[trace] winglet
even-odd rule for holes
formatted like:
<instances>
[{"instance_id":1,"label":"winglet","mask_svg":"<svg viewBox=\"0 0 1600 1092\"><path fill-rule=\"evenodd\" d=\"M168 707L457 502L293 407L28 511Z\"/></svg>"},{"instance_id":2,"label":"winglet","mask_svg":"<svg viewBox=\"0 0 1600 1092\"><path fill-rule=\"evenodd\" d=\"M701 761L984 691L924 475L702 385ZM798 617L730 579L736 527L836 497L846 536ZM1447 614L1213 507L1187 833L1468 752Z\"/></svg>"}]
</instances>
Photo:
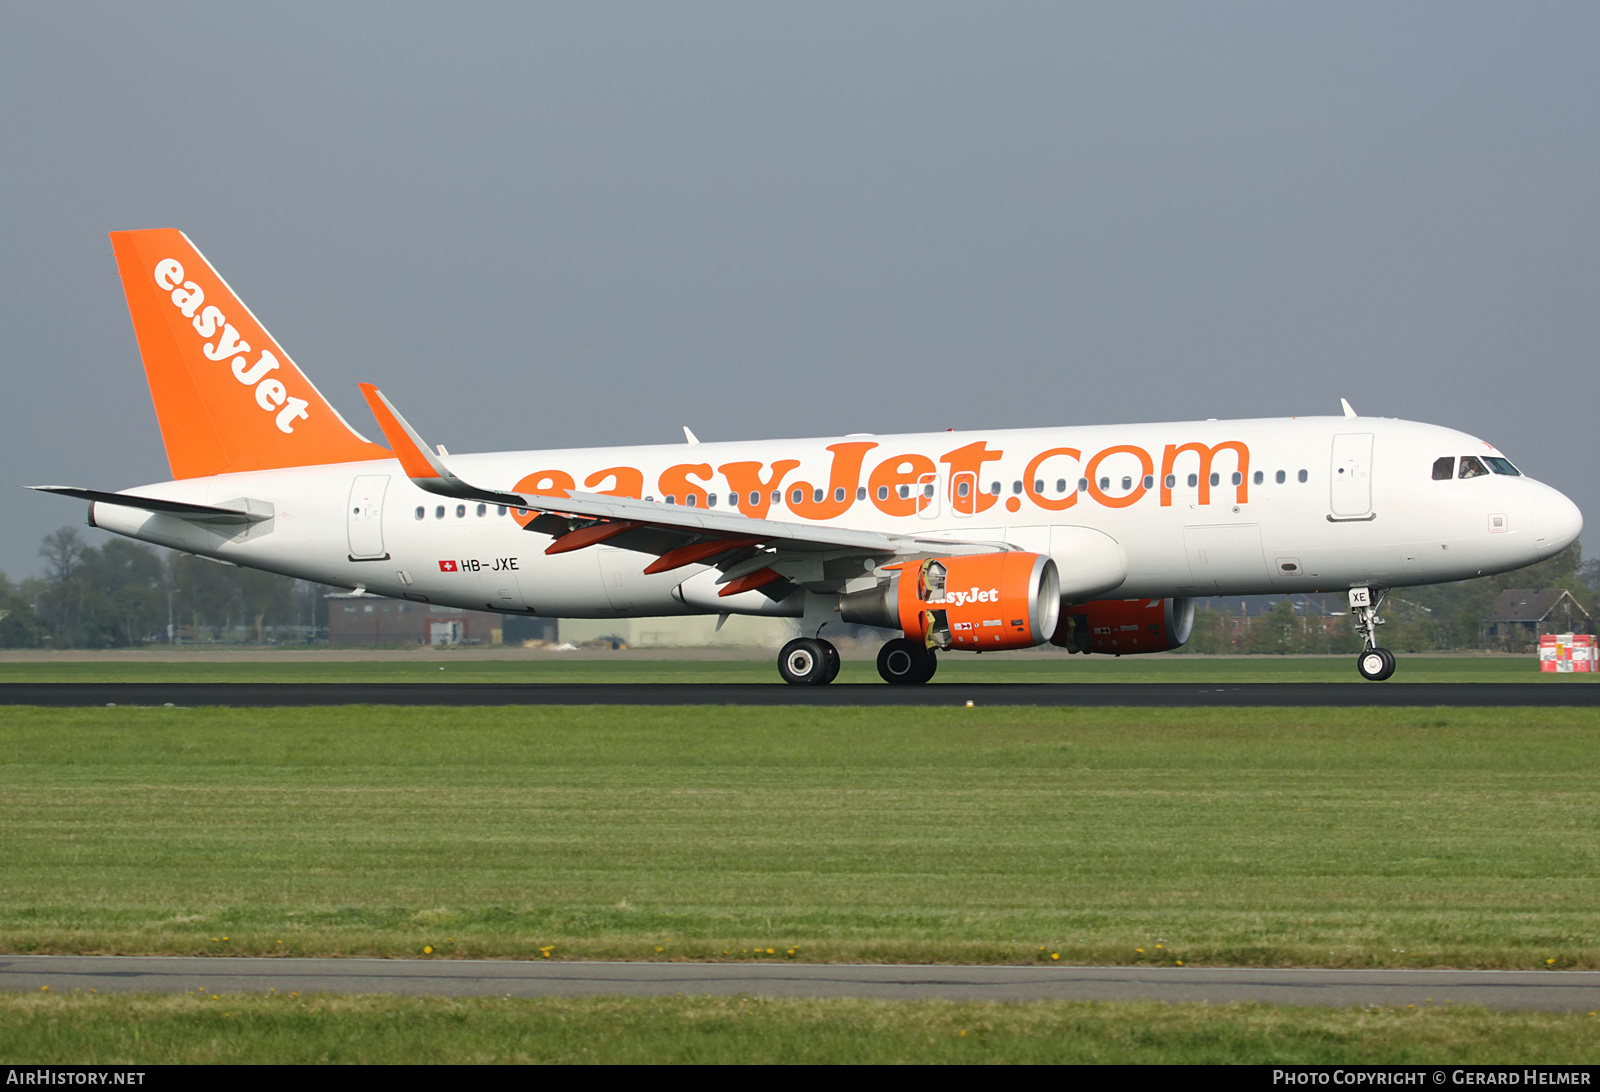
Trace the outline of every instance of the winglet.
<instances>
[{"instance_id":1,"label":"winglet","mask_svg":"<svg viewBox=\"0 0 1600 1092\"><path fill-rule=\"evenodd\" d=\"M518 496L479 489L456 477L429 448L419 435L375 385L360 382L359 388L406 474L414 484L427 491L446 496L522 506Z\"/></svg>"},{"instance_id":2,"label":"winglet","mask_svg":"<svg viewBox=\"0 0 1600 1092\"><path fill-rule=\"evenodd\" d=\"M429 450L428 446L374 384L359 382L358 387L374 415L385 437L408 476L415 481L419 479L444 479L450 477L449 473Z\"/></svg>"}]
</instances>

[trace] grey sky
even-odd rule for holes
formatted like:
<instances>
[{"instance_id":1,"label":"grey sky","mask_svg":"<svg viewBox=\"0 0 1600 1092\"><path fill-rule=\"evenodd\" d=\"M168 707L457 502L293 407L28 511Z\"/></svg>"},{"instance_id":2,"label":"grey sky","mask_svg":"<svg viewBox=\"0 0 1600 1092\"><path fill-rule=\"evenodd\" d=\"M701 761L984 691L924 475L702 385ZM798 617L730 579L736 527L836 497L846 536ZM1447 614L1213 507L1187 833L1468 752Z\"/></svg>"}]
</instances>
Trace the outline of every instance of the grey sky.
<instances>
[{"instance_id":1,"label":"grey sky","mask_svg":"<svg viewBox=\"0 0 1600 1092\"><path fill-rule=\"evenodd\" d=\"M124 489L168 474L106 232L165 225L183 229L357 428L376 434L353 383L377 381L429 439L459 450L674 441L688 423L703 440L912 429L1336 413L1343 394L1364 414L1427 420L1479 433L1600 519L1600 491L1591 469L1600 307L1600 6L1592 4L824 4L86 5L0 4L0 294L8 487L0 490L0 567L15 578L37 571L40 535L82 518L81 505L14 488L39 481Z\"/></svg>"}]
</instances>

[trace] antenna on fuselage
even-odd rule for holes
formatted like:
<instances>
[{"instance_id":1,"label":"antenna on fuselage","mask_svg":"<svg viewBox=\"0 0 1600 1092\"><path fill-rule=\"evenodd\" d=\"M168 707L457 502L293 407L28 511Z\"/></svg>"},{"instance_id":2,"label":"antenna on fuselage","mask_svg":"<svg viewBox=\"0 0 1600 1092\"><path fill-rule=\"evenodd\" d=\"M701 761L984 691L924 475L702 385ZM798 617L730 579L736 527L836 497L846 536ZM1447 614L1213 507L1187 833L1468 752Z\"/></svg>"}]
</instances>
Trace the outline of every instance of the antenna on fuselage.
<instances>
[{"instance_id":1,"label":"antenna on fuselage","mask_svg":"<svg viewBox=\"0 0 1600 1092\"><path fill-rule=\"evenodd\" d=\"M1348 418L1354 418L1358 416L1356 412L1350 404L1345 398L1341 397L1340 400L1344 416Z\"/></svg>"}]
</instances>

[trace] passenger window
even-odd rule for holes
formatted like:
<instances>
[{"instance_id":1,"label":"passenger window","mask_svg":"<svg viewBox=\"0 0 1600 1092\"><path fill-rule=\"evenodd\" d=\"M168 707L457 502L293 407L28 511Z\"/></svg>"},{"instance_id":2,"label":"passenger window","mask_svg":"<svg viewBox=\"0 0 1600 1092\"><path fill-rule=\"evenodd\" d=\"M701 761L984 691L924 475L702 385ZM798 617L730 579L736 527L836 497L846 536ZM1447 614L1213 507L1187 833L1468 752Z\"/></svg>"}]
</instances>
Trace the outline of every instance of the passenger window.
<instances>
[{"instance_id":1,"label":"passenger window","mask_svg":"<svg viewBox=\"0 0 1600 1092\"><path fill-rule=\"evenodd\" d=\"M1242 484L1243 478L1241 473L1236 471L1231 475L1231 483L1235 486Z\"/></svg>"},{"instance_id":2,"label":"passenger window","mask_svg":"<svg viewBox=\"0 0 1600 1092\"><path fill-rule=\"evenodd\" d=\"M813 495L813 503L820 503L824 500L825 491L819 488L814 490Z\"/></svg>"},{"instance_id":3,"label":"passenger window","mask_svg":"<svg viewBox=\"0 0 1600 1092\"><path fill-rule=\"evenodd\" d=\"M1219 485L1220 479L1220 475L1214 471L1209 477L1209 482L1212 487Z\"/></svg>"},{"instance_id":4,"label":"passenger window","mask_svg":"<svg viewBox=\"0 0 1600 1092\"><path fill-rule=\"evenodd\" d=\"M958 497L965 498L969 495L970 489L970 483L964 480L957 483L957 493Z\"/></svg>"},{"instance_id":5,"label":"passenger window","mask_svg":"<svg viewBox=\"0 0 1600 1092\"><path fill-rule=\"evenodd\" d=\"M924 496L931 499L935 494L935 487L932 483L925 485L923 492Z\"/></svg>"},{"instance_id":6,"label":"passenger window","mask_svg":"<svg viewBox=\"0 0 1600 1092\"><path fill-rule=\"evenodd\" d=\"M1260 485L1264 483L1264 473L1258 470L1253 473L1253 484Z\"/></svg>"},{"instance_id":7,"label":"passenger window","mask_svg":"<svg viewBox=\"0 0 1600 1092\"><path fill-rule=\"evenodd\" d=\"M508 511L508 506L497 506L497 514L502 517L506 516Z\"/></svg>"},{"instance_id":8,"label":"passenger window","mask_svg":"<svg viewBox=\"0 0 1600 1092\"><path fill-rule=\"evenodd\" d=\"M1172 474L1167 474L1164 480L1165 486L1168 490L1172 488L1176 485L1176 476Z\"/></svg>"},{"instance_id":9,"label":"passenger window","mask_svg":"<svg viewBox=\"0 0 1600 1092\"><path fill-rule=\"evenodd\" d=\"M804 492L798 488L791 491L790 502L793 506L803 503Z\"/></svg>"},{"instance_id":10,"label":"passenger window","mask_svg":"<svg viewBox=\"0 0 1600 1092\"><path fill-rule=\"evenodd\" d=\"M1485 460L1495 474L1511 476L1521 476L1519 471L1507 460L1501 457L1485 457Z\"/></svg>"},{"instance_id":11,"label":"passenger window","mask_svg":"<svg viewBox=\"0 0 1600 1092\"><path fill-rule=\"evenodd\" d=\"M908 499L910 496L910 486L903 484L899 486L898 492L901 499Z\"/></svg>"},{"instance_id":12,"label":"passenger window","mask_svg":"<svg viewBox=\"0 0 1600 1092\"><path fill-rule=\"evenodd\" d=\"M730 493L728 499L729 507L738 508L740 505L740 494L736 493Z\"/></svg>"},{"instance_id":13,"label":"passenger window","mask_svg":"<svg viewBox=\"0 0 1600 1092\"><path fill-rule=\"evenodd\" d=\"M665 503L669 505L676 505L676 495L665 495Z\"/></svg>"},{"instance_id":14,"label":"passenger window","mask_svg":"<svg viewBox=\"0 0 1600 1092\"><path fill-rule=\"evenodd\" d=\"M476 511L476 515L480 518L485 517L487 513L487 504L478 504Z\"/></svg>"},{"instance_id":15,"label":"passenger window","mask_svg":"<svg viewBox=\"0 0 1600 1092\"><path fill-rule=\"evenodd\" d=\"M1284 484L1286 480L1286 472L1280 469L1275 473L1275 482L1278 484Z\"/></svg>"},{"instance_id":16,"label":"passenger window","mask_svg":"<svg viewBox=\"0 0 1600 1092\"><path fill-rule=\"evenodd\" d=\"M990 492L993 495L998 496L1001 492L1001 483L997 481L991 483Z\"/></svg>"},{"instance_id":17,"label":"passenger window","mask_svg":"<svg viewBox=\"0 0 1600 1092\"><path fill-rule=\"evenodd\" d=\"M455 513L457 518L464 518L466 514L466 506L462 504L456 507L456 511Z\"/></svg>"},{"instance_id":18,"label":"passenger window","mask_svg":"<svg viewBox=\"0 0 1600 1092\"><path fill-rule=\"evenodd\" d=\"M782 495L781 490L774 490L771 495L771 504L776 505L781 505Z\"/></svg>"},{"instance_id":19,"label":"passenger window","mask_svg":"<svg viewBox=\"0 0 1600 1092\"><path fill-rule=\"evenodd\" d=\"M1034 483L1034 493L1040 494L1044 493L1045 481L1036 479Z\"/></svg>"},{"instance_id":20,"label":"passenger window","mask_svg":"<svg viewBox=\"0 0 1600 1092\"><path fill-rule=\"evenodd\" d=\"M1087 479L1080 479L1078 483L1078 489L1079 493L1087 491L1089 484Z\"/></svg>"},{"instance_id":21,"label":"passenger window","mask_svg":"<svg viewBox=\"0 0 1600 1092\"><path fill-rule=\"evenodd\" d=\"M1143 488L1148 489L1152 488L1154 483L1154 478L1150 474L1143 477L1142 482Z\"/></svg>"},{"instance_id":22,"label":"passenger window","mask_svg":"<svg viewBox=\"0 0 1600 1092\"><path fill-rule=\"evenodd\" d=\"M756 491L752 491L750 494L750 505L753 507L760 507L760 493ZM776 503L777 498L774 494L773 503Z\"/></svg>"},{"instance_id":23,"label":"passenger window","mask_svg":"<svg viewBox=\"0 0 1600 1092\"><path fill-rule=\"evenodd\" d=\"M1107 477L1102 477L1099 481L1099 488L1104 492L1110 488L1110 479Z\"/></svg>"},{"instance_id":24,"label":"passenger window","mask_svg":"<svg viewBox=\"0 0 1600 1092\"><path fill-rule=\"evenodd\" d=\"M834 499L835 503L842 503L845 499L846 493L844 487L837 487L834 492Z\"/></svg>"},{"instance_id":25,"label":"passenger window","mask_svg":"<svg viewBox=\"0 0 1600 1092\"><path fill-rule=\"evenodd\" d=\"M684 502L686 507L697 507L697 496L691 493L685 496Z\"/></svg>"},{"instance_id":26,"label":"passenger window","mask_svg":"<svg viewBox=\"0 0 1600 1092\"><path fill-rule=\"evenodd\" d=\"M1489 471L1476 456L1465 456L1460 458L1459 471L1459 479L1465 479L1488 475Z\"/></svg>"},{"instance_id":27,"label":"passenger window","mask_svg":"<svg viewBox=\"0 0 1600 1092\"><path fill-rule=\"evenodd\" d=\"M1189 474L1186 479L1188 487L1193 488L1198 485L1198 474Z\"/></svg>"},{"instance_id":28,"label":"passenger window","mask_svg":"<svg viewBox=\"0 0 1600 1092\"><path fill-rule=\"evenodd\" d=\"M1133 481L1131 476L1124 476L1122 480L1122 490L1131 490L1133 486Z\"/></svg>"},{"instance_id":29,"label":"passenger window","mask_svg":"<svg viewBox=\"0 0 1600 1092\"><path fill-rule=\"evenodd\" d=\"M889 490L887 486L879 486L877 490L877 499L880 501L884 501L888 499L889 494Z\"/></svg>"},{"instance_id":30,"label":"passenger window","mask_svg":"<svg viewBox=\"0 0 1600 1092\"><path fill-rule=\"evenodd\" d=\"M422 521L425 517L425 507L419 505L415 510L415 518Z\"/></svg>"},{"instance_id":31,"label":"passenger window","mask_svg":"<svg viewBox=\"0 0 1600 1092\"><path fill-rule=\"evenodd\" d=\"M1056 483L1056 493L1065 493L1067 490L1067 481L1064 479L1058 479Z\"/></svg>"},{"instance_id":32,"label":"passenger window","mask_svg":"<svg viewBox=\"0 0 1600 1092\"><path fill-rule=\"evenodd\" d=\"M435 518L441 520L445 518L445 507L441 505L436 507L435 512Z\"/></svg>"},{"instance_id":33,"label":"passenger window","mask_svg":"<svg viewBox=\"0 0 1600 1092\"><path fill-rule=\"evenodd\" d=\"M1305 469L1298 470L1297 479L1300 483L1304 483L1308 481L1308 471Z\"/></svg>"},{"instance_id":34,"label":"passenger window","mask_svg":"<svg viewBox=\"0 0 1600 1092\"><path fill-rule=\"evenodd\" d=\"M1454 457L1442 457L1435 460L1432 470L1432 481L1452 480L1454 476L1454 467L1455 461Z\"/></svg>"},{"instance_id":35,"label":"passenger window","mask_svg":"<svg viewBox=\"0 0 1600 1092\"><path fill-rule=\"evenodd\" d=\"M707 498L707 508L716 508L718 496L714 493L708 493Z\"/></svg>"},{"instance_id":36,"label":"passenger window","mask_svg":"<svg viewBox=\"0 0 1600 1092\"><path fill-rule=\"evenodd\" d=\"M1012 491L1014 495L1020 495L1023 491L1023 482L1019 480L1013 482Z\"/></svg>"},{"instance_id":37,"label":"passenger window","mask_svg":"<svg viewBox=\"0 0 1600 1092\"><path fill-rule=\"evenodd\" d=\"M862 486L857 488L856 495L857 502L866 500L867 492L866 487Z\"/></svg>"}]
</instances>

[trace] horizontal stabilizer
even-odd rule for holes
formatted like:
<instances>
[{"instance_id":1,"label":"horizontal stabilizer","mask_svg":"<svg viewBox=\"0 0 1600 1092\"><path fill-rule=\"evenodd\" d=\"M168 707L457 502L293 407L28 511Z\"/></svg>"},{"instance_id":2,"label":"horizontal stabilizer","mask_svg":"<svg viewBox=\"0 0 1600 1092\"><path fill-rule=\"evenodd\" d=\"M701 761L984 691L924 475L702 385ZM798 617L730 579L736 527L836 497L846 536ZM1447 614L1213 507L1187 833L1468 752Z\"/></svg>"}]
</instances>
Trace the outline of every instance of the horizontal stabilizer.
<instances>
[{"instance_id":1,"label":"horizontal stabilizer","mask_svg":"<svg viewBox=\"0 0 1600 1092\"><path fill-rule=\"evenodd\" d=\"M272 518L270 514L237 509L211 506L68 486L43 485L25 487L33 490L47 492L89 501L171 515L197 522L219 524L253 524Z\"/></svg>"}]
</instances>

